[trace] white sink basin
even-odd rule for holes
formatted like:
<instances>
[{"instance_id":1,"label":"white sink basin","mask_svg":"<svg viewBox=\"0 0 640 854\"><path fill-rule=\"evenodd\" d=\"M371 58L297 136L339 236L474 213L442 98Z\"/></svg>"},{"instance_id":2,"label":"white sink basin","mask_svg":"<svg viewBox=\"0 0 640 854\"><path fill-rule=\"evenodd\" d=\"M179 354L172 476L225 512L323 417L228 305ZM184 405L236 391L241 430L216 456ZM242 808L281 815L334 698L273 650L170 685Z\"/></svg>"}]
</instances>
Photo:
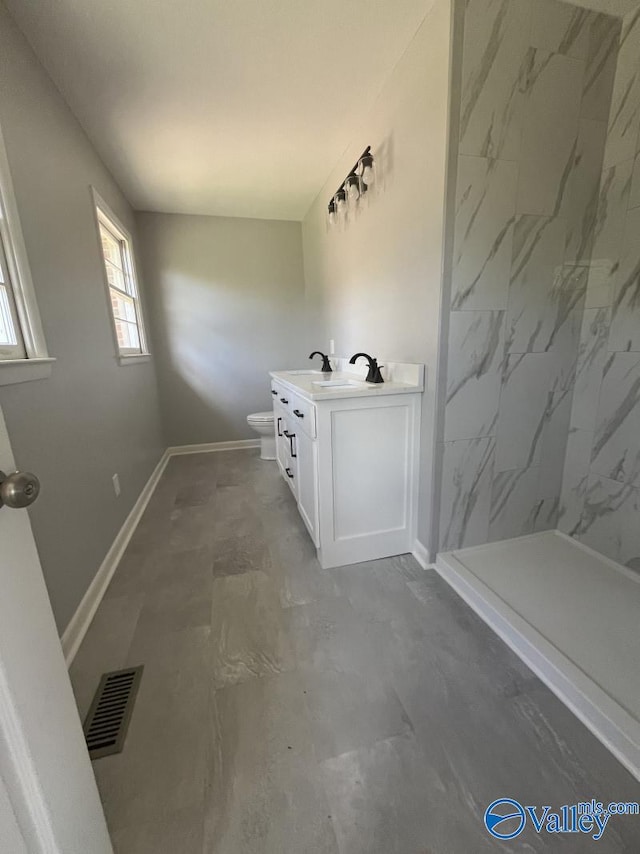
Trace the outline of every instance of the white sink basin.
<instances>
[{"instance_id":1,"label":"white sink basin","mask_svg":"<svg viewBox=\"0 0 640 854\"><path fill-rule=\"evenodd\" d=\"M287 374L292 375L315 375L323 373L319 370L307 370L303 369L301 370L291 370L286 372Z\"/></svg>"},{"instance_id":2,"label":"white sink basin","mask_svg":"<svg viewBox=\"0 0 640 854\"><path fill-rule=\"evenodd\" d=\"M337 380L312 381L312 384L324 388L337 388L358 387L362 385L360 382L348 380L341 380L335 379Z\"/></svg>"}]
</instances>

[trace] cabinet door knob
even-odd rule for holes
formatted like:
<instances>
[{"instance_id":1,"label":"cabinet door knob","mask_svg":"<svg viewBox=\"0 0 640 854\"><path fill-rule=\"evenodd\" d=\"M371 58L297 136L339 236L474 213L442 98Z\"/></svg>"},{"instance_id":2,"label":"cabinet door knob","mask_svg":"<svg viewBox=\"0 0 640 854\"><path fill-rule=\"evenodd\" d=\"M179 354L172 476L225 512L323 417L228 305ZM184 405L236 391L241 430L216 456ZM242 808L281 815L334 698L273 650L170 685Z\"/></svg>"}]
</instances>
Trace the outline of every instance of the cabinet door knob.
<instances>
[{"instance_id":1,"label":"cabinet door knob","mask_svg":"<svg viewBox=\"0 0 640 854\"><path fill-rule=\"evenodd\" d=\"M294 415L299 418L304 418L304 414L297 409L294 409L293 412Z\"/></svg>"},{"instance_id":2,"label":"cabinet door knob","mask_svg":"<svg viewBox=\"0 0 640 854\"><path fill-rule=\"evenodd\" d=\"M293 473L292 473L290 468L286 467L288 468L285 468L285 471L287 475L290 479L293 479L294 477Z\"/></svg>"},{"instance_id":3,"label":"cabinet door knob","mask_svg":"<svg viewBox=\"0 0 640 854\"><path fill-rule=\"evenodd\" d=\"M281 397L280 400L283 404L288 404L289 401L283 397Z\"/></svg>"},{"instance_id":4,"label":"cabinet door knob","mask_svg":"<svg viewBox=\"0 0 640 854\"><path fill-rule=\"evenodd\" d=\"M271 394L275 396L277 395L277 391L272 389L271 392Z\"/></svg>"}]
</instances>

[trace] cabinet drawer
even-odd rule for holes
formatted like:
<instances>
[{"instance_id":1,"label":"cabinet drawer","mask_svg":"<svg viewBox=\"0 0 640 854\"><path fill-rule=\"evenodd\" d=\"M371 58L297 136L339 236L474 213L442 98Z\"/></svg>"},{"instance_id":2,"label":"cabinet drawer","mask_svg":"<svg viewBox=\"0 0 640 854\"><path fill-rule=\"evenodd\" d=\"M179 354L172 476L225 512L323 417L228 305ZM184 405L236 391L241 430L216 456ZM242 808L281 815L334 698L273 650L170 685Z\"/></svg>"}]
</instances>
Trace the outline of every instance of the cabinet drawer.
<instances>
[{"instance_id":1,"label":"cabinet drawer","mask_svg":"<svg viewBox=\"0 0 640 854\"><path fill-rule=\"evenodd\" d=\"M314 405L309 402L294 395L289 395L290 404L289 404L291 415L291 422L295 424L297 429L301 429L312 438L316 438L316 409Z\"/></svg>"},{"instance_id":2,"label":"cabinet drawer","mask_svg":"<svg viewBox=\"0 0 640 854\"><path fill-rule=\"evenodd\" d=\"M276 384L272 384L272 394L274 401L274 403L283 408L289 414L292 410L292 401L294 396L285 388ZM273 394L274 390L276 394Z\"/></svg>"}]
</instances>

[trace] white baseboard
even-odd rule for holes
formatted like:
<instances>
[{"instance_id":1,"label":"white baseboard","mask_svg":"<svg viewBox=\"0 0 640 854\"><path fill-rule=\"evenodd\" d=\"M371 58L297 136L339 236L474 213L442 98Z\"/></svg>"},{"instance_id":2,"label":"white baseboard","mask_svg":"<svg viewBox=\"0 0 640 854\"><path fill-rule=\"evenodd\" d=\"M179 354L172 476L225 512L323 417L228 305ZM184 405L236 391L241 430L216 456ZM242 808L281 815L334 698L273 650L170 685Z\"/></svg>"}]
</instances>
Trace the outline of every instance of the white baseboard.
<instances>
[{"instance_id":1,"label":"white baseboard","mask_svg":"<svg viewBox=\"0 0 640 854\"><path fill-rule=\"evenodd\" d=\"M429 560L429 553L425 545L421 541L416 538L414 542L414 545L412 553L417 562L424 569L433 569L434 565Z\"/></svg>"},{"instance_id":2,"label":"white baseboard","mask_svg":"<svg viewBox=\"0 0 640 854\"><path fill-rule=\"evenodd\" d=\"M222 442L175 446L170 446L167 450L168 456L201 453L235 450L255 448L259 448L261 444L260 439L247 439L245 440L237 440Z\"/></svg>"},{"instance_id":3,"label":"white baseboard","mask_svg":"<svg viewBox=\"0 0 640 854\"><path fill-rule=\"evenodd\" d=\"M62 636L61 643L67 666L70 666L98 608L122 556L141 517L166 466L170 454L165 451L142 490L111 546Z\"/></svg>"},{"instance_id":4,"label":"white baseboard","mask_svg":"<svg viewBox=\"0 0 640 854\"><path fill-rule=\"evenodd\" d=\"M255 448L260 448L260 439L250 439L224 442L170 447L166 449L127 517L61 638L61 643L67 666L70 666L98 608L126 548L164 470L171 456Z\"/></svg>"}]
</instances>

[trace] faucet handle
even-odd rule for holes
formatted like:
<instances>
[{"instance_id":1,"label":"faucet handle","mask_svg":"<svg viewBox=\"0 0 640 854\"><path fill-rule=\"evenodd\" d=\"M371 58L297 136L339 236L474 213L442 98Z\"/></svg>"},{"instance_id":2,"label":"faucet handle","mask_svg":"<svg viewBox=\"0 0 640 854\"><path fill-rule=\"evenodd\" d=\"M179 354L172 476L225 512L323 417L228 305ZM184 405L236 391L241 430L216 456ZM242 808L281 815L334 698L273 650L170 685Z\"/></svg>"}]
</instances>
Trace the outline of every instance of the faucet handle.
<instances>
[{"instance_id":1,"label":"faucet handle","mask_svg":"<svg viewBox=\"0 0 640 854\"><path fill-rule=\"evenodd\" d=\"M377 359L373 359L370 365L369 372L367 377L367 381L373 383L379 384L384 382L380 369L385 365L378 365Z\"/></svg>"}]
</instances>

